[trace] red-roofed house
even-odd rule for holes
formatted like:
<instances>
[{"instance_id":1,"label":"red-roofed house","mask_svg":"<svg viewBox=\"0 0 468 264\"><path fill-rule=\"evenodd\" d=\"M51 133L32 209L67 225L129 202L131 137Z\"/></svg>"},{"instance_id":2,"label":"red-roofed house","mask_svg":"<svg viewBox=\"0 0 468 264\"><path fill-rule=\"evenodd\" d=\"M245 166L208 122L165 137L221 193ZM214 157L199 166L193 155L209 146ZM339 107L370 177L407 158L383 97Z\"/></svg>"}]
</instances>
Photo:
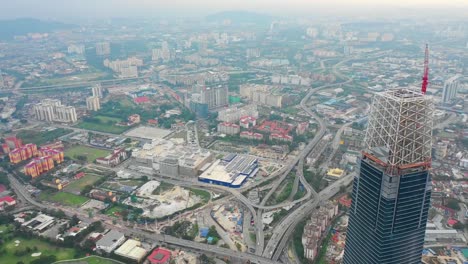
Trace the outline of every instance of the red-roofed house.
<instances>
[{"instance_id":1,"label":"red-roofed house","mask_svg":"<svg viewBox=\"0 0 468 264\"><path fill-rule=\"evenodd\" d=\"M74 176L74 179L78 180L79 179L85 176L85 172L80 172Z\"/></svg>"},{"instance_id":2,"label":"red-roofed house","mask_svg":"<svg viewBox=\"0 0 468 264\"><path fill-rule=\"evenodd\" d=\"M140 96L142 97L138 97L134 98L134 102L138 104L145 103L151 102L150 101L150 99L149 98L145 96Z\"/></svg>"},{"instance_id":3,"label":"red-roofed house","mask_svg":"<svg viewBox=\"0 0 468 264\"><path fill-rule=\"evenodd\" d=\"M338 200L340 204L347 207L348 208L352 207L351 206L352 200L347 197L347 195L343 195L340 199L339 197L339 200Z\"/></svg>"},{"instance_id":4,"label":"red-roofed house","mask_svg":"<svg viewBox=\"0 0 468 264\"><path fill-rule=\"evenodd\" d=\"M149 119L147 122L148 124L153 125L158 125L158 120L154 119Z\"/></svg>"},{"instance_id":5,"label":"red-roofed house","mask_svg":"<svg viewBox=\"0 0 468 264\"><path fill-rule=\"evenodd\" d=\"M7 196L0 198L0 207L2 207L6 205L8 206L12 206L16 204L16 200L10 196Z\"/></svg>"},{"instance_id":6,"label":"red-roofed house","mask_svg":"<svg viewBox=\"0 0 468 264\"><path fill-rule=\"evenodd\" d=\"M150 256L149 255L147 259L150 263L155 264L169 264L170 262L171 257L171 253L169 250L161 248L154 249Z\"/></svg>"},{"instance_id":7,"label":"red-roofed house","mask_svg":"<svg viewBox=\"0 0 468 264\"><path fill-rule=\"evenodd\" d=\"M452 218L449 218L447 222L447 224L451 227L456 224L458 223L458 221Z\"/></svg>"}]
</instances>

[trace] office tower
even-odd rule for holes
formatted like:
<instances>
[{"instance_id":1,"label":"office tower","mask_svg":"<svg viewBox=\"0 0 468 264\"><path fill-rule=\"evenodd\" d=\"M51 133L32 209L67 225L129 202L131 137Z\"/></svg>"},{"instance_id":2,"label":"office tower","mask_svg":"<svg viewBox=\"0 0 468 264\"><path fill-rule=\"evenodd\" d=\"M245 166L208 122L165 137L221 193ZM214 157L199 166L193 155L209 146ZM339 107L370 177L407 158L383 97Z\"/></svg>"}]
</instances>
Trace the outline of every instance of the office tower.
<instances>
[{"instance_id":1,"label":"office tower","mask_svg":"<svg viewBox=\"0 0 468 264\"><path fill-rule=\"evenodd\" d=\"M456 97L458 90L460 82L459 81L459 75L455 75L444 82L444 86L442 96L442 102L445 103L449 103L452 99Z\"/></svg>"},{"instance_id":2,"label":"office tower","mask_svg":"<svg viewBox=\"0 0 468 264\"><path fill-rule=\"evenodd\" d=\"M86 101L87 109L91 111L98 111L100 108L100 101L99 97L95 96L91 96L86 99Z\"/></svg>"},{"instance_id":3,"label":"office tower","mask_svg":"<svg viewBox=\"0 0 468 264\"><path fill-rule=\"evenodd\" d=\"M431 164L431 140L432 134L434 105L431 99L421 93L406 89L396 89L378 93L374 97L368 123L365 141L365 147L359 163L359 171L353 183L352 202L349 214L349 220L343 264L420 264L423 246L431 192L431 179L428 171Z\"/></svg>"},{"instance_id":4,"label":"office tower","mask_svg":"<svg viewBox=\"0 0 468 264\"><path fill-rule=\"evenodd\" d=\"M99 84L97 84L92 87L92 95L93 97L97 97L102 98L103 96L102 86Z\"/></svg>"},{"instance_id":5,"label":"office tower","mask_svg":"<svg viewBox=\"0 0 468 264\"><path fill-rule=\"evenodd\" d=\"M111 52L110 43L108 42L98 42L100 43L96 43L96 55L101 56L105 55L109 55Z\"/></svg>"}]
</instances>

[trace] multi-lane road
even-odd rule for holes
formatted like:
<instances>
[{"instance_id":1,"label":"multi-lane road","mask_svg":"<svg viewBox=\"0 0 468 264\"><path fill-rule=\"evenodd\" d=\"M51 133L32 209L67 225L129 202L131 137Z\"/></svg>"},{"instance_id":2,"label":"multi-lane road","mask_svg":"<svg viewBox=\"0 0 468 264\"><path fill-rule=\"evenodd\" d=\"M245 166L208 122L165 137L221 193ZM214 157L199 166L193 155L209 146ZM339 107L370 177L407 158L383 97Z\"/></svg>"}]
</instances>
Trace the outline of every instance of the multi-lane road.
<instances>
[{"instance_id":1,"label":"multi-lane road","mask_svg":"<svg viewBox=\"0 0 468 264\"><path fill-rule=\"evenodd\" d=\"M119 230L127 235L143 238L149 240L191 249L208 254L214 254L231 258L245 260L249 260L259 264L278 263L272 260L258 256L253 254L240 252L207 244L186 240L162 234L157 234L134 228L131 229L124 226L114 225L107 222L109 221L101 221L109 228ZM31 197L28 192L21 183L19 183L17 179L11 175L8 176L12 187L18 195L31 204L39 208L46 209L59 209L59 208L38 202ZM76 214L83 220L90 222L101 220L99 215L92 219L83 214L81 214L75 210L63 210L69 216Z\"/></svg>"},{"instance_id":2,"label":"multi-lane road","mask_svg":"<svg viewBox=\"0 0 468 264\"><path fill-rule=\"evenodd\" d=\"M295 227L300 221L304 217L311 213L324 195L324 191L329 191L333 189L327 188L319 194L311 187L309 185L308 196L307 200L313 193L314 199L303 204L293 211L276 226L268 243L262 254L263 256L274 260L278 260L286 243ZM307 183L303 176L303 160L316 146L319 141L326 134L326 126L324 120L315 114L307 105L307 103L311 96L318 91L335 86L344 85L350 83L352 79L340 74L341 77L347 79L346 81L336 84L330 84L321 86L309 91L309 92L301 101L300 106L307 114L318 122L319 128L315 136L304 149L295 161L294 166L299 162L298 171L298 176L303 178L302 179L303 184ZM344 178L336 182L328 187L342 184L346 184L347 177ZM345 60L335 65L333 69L338 75L337 66L348 60ZM333 194L331 197L339 191L339 187ZM305 185L307 189L308 184Z\"/></svg>"}]
</instances>

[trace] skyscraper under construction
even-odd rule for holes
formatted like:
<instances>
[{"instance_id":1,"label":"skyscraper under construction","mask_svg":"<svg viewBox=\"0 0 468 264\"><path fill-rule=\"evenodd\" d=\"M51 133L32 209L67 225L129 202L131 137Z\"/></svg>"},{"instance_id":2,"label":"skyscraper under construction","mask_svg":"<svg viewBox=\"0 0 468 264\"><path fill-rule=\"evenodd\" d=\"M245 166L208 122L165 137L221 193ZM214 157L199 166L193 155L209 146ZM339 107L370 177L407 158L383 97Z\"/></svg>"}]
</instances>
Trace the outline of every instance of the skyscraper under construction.
<instances>
[{"instance_id":1,"label":"skyscraper under construction","mask_svg":"<svg viewBox=\"0 0 468 264\"><path fill-rule=\"evenodd\" d=\"M423 246L431 192L431 181L429 173L431 162L431 145L434 105L432 99L420 92L407 89L395 89L376 94L373 99L365 141L365 147L361 157L358 176L354 179L349 224L344 255L344 264L420 264Z\"/></svg>"}]
</instances>

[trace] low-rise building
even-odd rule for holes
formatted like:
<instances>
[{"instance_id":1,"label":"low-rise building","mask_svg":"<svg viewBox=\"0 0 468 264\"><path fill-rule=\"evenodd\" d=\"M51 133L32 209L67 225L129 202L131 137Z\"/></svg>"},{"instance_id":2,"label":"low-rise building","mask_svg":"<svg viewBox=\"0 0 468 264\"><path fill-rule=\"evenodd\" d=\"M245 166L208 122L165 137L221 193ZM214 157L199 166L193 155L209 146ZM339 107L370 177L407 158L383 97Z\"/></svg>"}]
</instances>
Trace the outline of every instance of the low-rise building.
<instances>
[{"instance_id":1,"label":"low-rise building","mask_svg":"<svg viewBox=\"0 0 468 264\"><path fill-rule=\"evenodd\" d=\"M227 122L222 122L224 123L219 123L217 127L219 133L222 133L230 135L234 135L239 133L240 131L240 127L239 125Z\"/></svg>"},{"instance_id":2,"label":"low-rise building","mask_svg":"<svg viewBox=\"0 0 468 264\"><path fill-rule=\"evenodd\" d=\"M125 237L124 234L118 231L114 230L110 230L109 232L104 235L101 239L96 242L96 248L105 252L110 253L125 241Z\"/></svg>"},{"instance_id":3,"label":"low-rise building","mask_svg":"<svg viewBox=\"0 0 468 264\"><path fill-rule=\"evenodd\" d=\"M140 262L146 255L147 251L144 247L143 249L141 242L133 239L129 239L123 243L119 248L114 251L115 254L120 256Z\"/></svg>"},{"instance_id":4,"label":"low-rise building","mask_svg":"<svg viewBox=\"0 0 468 264\"><path fill-rule=\"evenodd\" d=\"M240 137L243 138L251 139L256 140L261 140L263 139L263 135L262 134L248 131L243 131L240 133Z\"/></svg>"},{"instance_id":5,"label":"low-rise building","mask_svg":"<svg viewBox=\"0 0 468 264\"><path fill-rule=\"evenodd\" d=\"M171 260L171 251L168 250L163 248L155 248L152 253L148 256L147 260L152 264L169 264Z\"/></svg>"},{"instance_id":6,"label":"low-rise building","mask_svg":"<svg viewBox=\"0 0 468 264\"><path fill-rule=\"evenodd\" d=\"M284 134L272 133L274 134L270 134L270 140L276 140L281 141L292 142L294 138L292 138L294 137L286 134Z\"/></svg>"},{"instance_id":7,"label":"low-rise building","mask_svg":"<svg viewBox=\"0 0 468 264\"><path fill-rule=\"evenodd\" d=\"M109 166L115 166L119 164L126 159L127 159L128 156L126 150L121 148L119 149L114 149L112 153L105 157L96 159L96 163Z\"/></svg>"},{"instance_id":8,"label":"low-rise building","mask_svg":"<svg viewBox=\"0 0 468 264\"><path fill-rule=\"evenodd\" d=\"M1 197L0 200L0 209L1 209L6 206L12 206L16 205L16 201L13 197L9 196L4 196L6 197Z\"/></svg>"},{"instance_id":9,"label":"low-rise building","mask_svg":"<svg viewBox=\"0 0 468 264\"><path fill-rule=\"evenodd\" d=\"M199 177L199 181L214 184L226 186L234 188L238 188L242 186L248 178L253 177L258 171L258 159L253 157L233 154L229 154L221 159L216 161L202 173Z\"/></svg>"},{"instance_id":10,"label":"low-rise building","mask_svg":"<svg viewBox=\"0 0 468 264\"><path fill-rule=\"evenodd\" d=\"M340 178L344 175L344 170L337 168L332 168L327 171L327 175L326 173L327 178L334 180L338 180Z\"/></svg>"},{"instance_id":11,"label":"low-rise building","mask_svg":"<svg viewBox=\"0 0 468 264\"><path fill-rule=\"evenodd\" d=\"M38 214L37 216L28 221L23 223L22 227L30 229L37 232L42 232L45 230L54 223L55 223L55 218L51 216L43 214Z\"/></svg>"},{"instance_id":12,"label":"low-rise building","mask_svg":"<svg viewBox=\"0 0 468 264\"><path fill-rule=\"evenodd\" d=\"M140 115L136 114L132 114L134 115L130 115L128 118L128 121L129 125L132 125L140 123L141 121Z\"/></svg>"}]
</instances>

